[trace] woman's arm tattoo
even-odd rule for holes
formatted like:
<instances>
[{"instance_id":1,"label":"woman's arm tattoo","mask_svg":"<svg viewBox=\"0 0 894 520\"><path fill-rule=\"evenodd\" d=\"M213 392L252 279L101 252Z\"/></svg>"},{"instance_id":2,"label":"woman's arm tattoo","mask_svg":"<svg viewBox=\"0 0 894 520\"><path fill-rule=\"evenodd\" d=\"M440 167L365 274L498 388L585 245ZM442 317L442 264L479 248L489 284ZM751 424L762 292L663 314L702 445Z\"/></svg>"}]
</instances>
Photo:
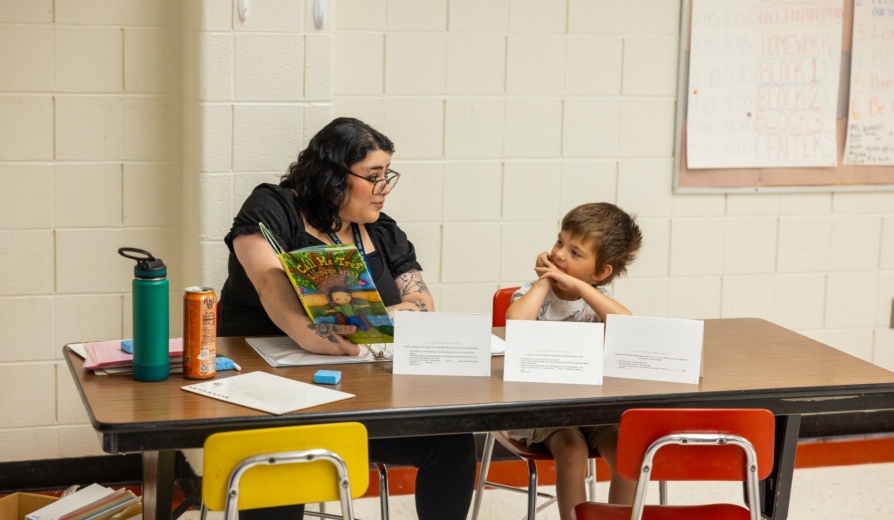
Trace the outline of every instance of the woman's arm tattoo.
<instances>
[{"instance_id":1,"label":"woman's arm tattoo","mask_svg":"<svg viewBox=\"0 0 894 520\"><path fill-rule=\"evenodd\" d=\"M412 270L397 276L397 284L402 297L411 294L416 293L431 294L421 275L421 271L417 270Z\"/></svg>"},{"instance_id":2,"label":"woman's arm tattoo","mask_svg":"<svg viewBox=\"0 0 894 520\"><path fill-rule=\"evenodd\" d=\"M418 308L419 311L424 312L428 312L428 308L425 302L419 300L413 299L412 300L408 300L407 303L410 303Z\"/></svg>"},{"instance_id":3,"label":"woman's arm tattoo","mask_svg":"<svg viewBox=\"0 0 894 520\"><path fill-rule=\"evenodd\" d=\"M333 326L332 324L322 323L309 323L308 328L315 330L316 334L321 337L328 339L331 343L338 343L337 339L335 338Z\"/></svg>"}]
</instances>

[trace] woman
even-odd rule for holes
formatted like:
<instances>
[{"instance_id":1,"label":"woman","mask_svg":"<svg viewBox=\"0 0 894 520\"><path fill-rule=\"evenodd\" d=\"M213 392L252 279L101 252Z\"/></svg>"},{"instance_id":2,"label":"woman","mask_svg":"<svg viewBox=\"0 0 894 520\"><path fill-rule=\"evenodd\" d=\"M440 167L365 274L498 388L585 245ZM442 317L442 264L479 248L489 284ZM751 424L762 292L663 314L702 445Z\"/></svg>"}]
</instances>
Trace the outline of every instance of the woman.
<instances>
[{"instance_id":1,"label":"woman","mask_svg":"<svg viewBox=\"0 0 894 520\"><path fill-rule=\"evenodd\" d=\"M230 250L227 280L220 294L220 336L288 335L308 351L336 355L359 355L361 347L342 337L355 331L357 326L313 324L309 321L275 253L258 228L263 221L283 248L289 251L311 245L335 243L357 243L365 253L374 282L389 312L434 310L433 299L421 275L413 246L395 222L381 211L387 198L401 175L389 169L394 144L385 136L359 120L338 117L317 133L278 185L263 184L255 188L241 208L225 241ZM474 488L476 458L472 434L370 440L370 460L418 467L415 497L419 519L465 520ZM243 511L241 518L274 518L272 510ZM284 518L300 518L294 508L279 508Z\"/></svg>"}]
</instances>

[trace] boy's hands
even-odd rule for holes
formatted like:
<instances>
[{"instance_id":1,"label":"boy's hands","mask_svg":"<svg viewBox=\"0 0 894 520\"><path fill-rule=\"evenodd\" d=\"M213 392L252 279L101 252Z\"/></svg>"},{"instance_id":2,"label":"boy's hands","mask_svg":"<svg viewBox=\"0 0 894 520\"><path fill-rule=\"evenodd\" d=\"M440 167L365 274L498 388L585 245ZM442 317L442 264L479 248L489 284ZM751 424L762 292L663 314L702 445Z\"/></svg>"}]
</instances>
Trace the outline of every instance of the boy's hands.
<instances>
[{"instance_id":1,"label":"boy's hands","mask_svg":"<svg viewBox=\"0 0 894 520\"><path fill-rule=\"evenodd\" d=\"M538 257L535 266L535 271L539 278L538 283L549 283L554 289L567 295L576 298L582 297L580 290L583 286L590 287L586 283L566 273L554 264L551 260L548 253L542 252Z\"/></svg>"}]
</instances>

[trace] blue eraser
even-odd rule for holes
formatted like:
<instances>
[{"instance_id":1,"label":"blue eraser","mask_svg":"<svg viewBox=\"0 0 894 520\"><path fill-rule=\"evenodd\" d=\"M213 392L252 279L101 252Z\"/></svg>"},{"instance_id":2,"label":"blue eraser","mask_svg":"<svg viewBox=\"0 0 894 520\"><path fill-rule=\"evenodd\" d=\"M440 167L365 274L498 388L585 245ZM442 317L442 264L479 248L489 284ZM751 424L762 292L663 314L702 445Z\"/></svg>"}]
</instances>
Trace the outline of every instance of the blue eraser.
<instances>
[{"instance_id":1,"label":"blue eraser","mask_svg":"<svg viewBox=\"0 0 894 520\"><path fill-rule=\"evenodd\" d=\"M222 356L216 356L216 370L219 371L227 370L231 370L235 368L234 362L230 359L226 357Z\"/></svg>"},{"instance_id":2,"label":"blue eraser","mask_svg":"<svg viewBox=\"0 0 894 520\"><path fill-rule=\"evenodd\" d=\"M341 372L332 370L318 370L314 375L314 383L325 384L336 384L340 381L341 377Z\"/></svg>"},{"instance_id":3,"label":"blue eraser","mask_svg":"<svg viewBox=\"0 0 894 520\"><path fill-rule=\"evenodd\" d=\"M121 340L121 350L127 353L132 354L133 354L133 340L131 339Z\"/></svg>"}]
</instances>

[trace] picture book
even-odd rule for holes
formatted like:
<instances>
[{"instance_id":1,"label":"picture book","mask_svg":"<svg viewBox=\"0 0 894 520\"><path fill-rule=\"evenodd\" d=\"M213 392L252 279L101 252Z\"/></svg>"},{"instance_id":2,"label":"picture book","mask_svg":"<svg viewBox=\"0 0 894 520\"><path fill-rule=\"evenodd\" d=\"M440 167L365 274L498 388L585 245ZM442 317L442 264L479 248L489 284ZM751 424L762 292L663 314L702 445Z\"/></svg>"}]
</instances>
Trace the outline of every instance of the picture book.
<instances>
[{"instance_id":1,"label":"picture book","mask_svg":"<svg viewBox=\"0 0 894 520\"><path fill-rule=\"evenodd\" d=\"M363 256L354 244L339 244L312 246L289 252L284 251L264 224L260 223L261 231L279 257L284 269L311 321L318 324L353 325L357 327L356 332L346 336L349 341L360 344L393 342L394 326L376 288Z\"/></svg>"}]
</instances>

